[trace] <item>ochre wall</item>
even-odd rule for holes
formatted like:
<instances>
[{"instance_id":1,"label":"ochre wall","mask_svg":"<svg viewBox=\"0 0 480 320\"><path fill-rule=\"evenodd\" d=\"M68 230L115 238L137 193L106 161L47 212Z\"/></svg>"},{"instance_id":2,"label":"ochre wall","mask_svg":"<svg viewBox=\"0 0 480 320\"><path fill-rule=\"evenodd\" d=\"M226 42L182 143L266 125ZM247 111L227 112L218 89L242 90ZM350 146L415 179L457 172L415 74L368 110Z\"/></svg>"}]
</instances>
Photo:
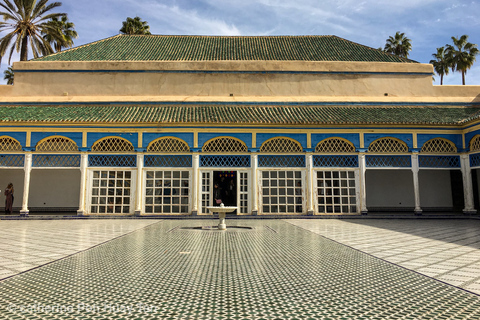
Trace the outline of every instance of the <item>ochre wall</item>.
<instances>
[{"instance_id":1,"label":"ochre wall","mask_svg":"<svg viewBox=\"0 0 480 320\"><path fill-rule=\"evenodd\" d=\"M153 100L232 101L334 101L344 102L355 101L402 102L471 102L480 97L480 86L432 86L432 68L431 64L400 63L328 62L262 61L219 61L197 62L29 62L14 62L15 78L15 86L0 86L0 101L104 101L146 101Z\"/></svg>"}]
</instances>

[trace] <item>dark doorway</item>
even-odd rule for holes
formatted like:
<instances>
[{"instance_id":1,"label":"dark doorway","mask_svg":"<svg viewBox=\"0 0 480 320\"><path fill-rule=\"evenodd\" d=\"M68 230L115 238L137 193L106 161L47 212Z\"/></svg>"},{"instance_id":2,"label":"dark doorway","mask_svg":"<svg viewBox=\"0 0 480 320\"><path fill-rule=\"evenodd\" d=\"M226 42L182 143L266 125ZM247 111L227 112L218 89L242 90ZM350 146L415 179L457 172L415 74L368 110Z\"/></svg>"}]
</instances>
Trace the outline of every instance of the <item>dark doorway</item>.
<instances>
[{"instance_id":1,"label":"dark doorway","mask_svg":"<svg viewBox=\"0 0 480 320\"><path fill-rule=\"evenodd\" d=\"M222 202L225 206L237 206L237 171L213 171L213 182L214 186L217 185L220 190L219 194L220 194ZM213 196L214 200L215 202L215 196Z\"/></svg>"},{"instance_id":2,"label":"dark doorway","mask_svg":"<svg viewBox=\"0 0 480 320\"><path fill-rule=\"evenodd\" d=\"M460 170L450 170L451 184L452 193L453 207L453 211L458 212L462 212L463 209L465 204L464 203L463 179L463 178Z\"/></svg>"}]
</instances>

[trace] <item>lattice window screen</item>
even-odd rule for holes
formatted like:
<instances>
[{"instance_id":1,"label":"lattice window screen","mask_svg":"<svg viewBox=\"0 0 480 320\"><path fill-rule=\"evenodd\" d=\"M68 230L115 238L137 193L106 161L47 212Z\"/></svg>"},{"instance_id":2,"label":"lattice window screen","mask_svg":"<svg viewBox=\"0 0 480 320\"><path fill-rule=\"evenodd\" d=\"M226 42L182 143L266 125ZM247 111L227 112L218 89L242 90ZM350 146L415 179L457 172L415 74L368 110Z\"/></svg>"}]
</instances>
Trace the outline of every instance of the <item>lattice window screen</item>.
<instances>
[{"instance_id":1,"label":"lattice window screen","mask_svg":"<svg viewBox=\"0 0 480 320\"><path fill-rule=\"evenodd\" d=\"M313 158L313 165L316 167L358 167L358 156L354 155L314 155Z\"/></svg>"},{"instance_id":2,"label":"lattice window screen","mask_svg":"<svg viewBox=\"0 0 480 320\"><path fill-rule=\"evenodd\" d=\"M22 149L21 144L16 140L12 138L8 137L0 137L0 151L21 151Z\"/></svg>"},{"instance_id":3,"label":"lattice window screen","mask_svg":"<svg viewBox=\"0 0 480 320\"><path fill-rule=\"evenodd\" d=\"M316 147L315 152L324 153L340 153L355 152L355 148L353 144L345 140L338 138L331 138L321 141Z\"/></svg>"},{"instance_id":4,"label":"lattice window screen","mask_svg":"<svg viewBox=\"0 0 480 320\"><path fill-rule=\"evenodd\" d=\"M74 141L70 139L62 137L52 137L45 140L40 141L37 145L36 147L36 151L57 151L55 152L62 151L78 151L78 147Z\"/></svg>"},{"instance_id":5,"label":"lattice window screen","mask_svg":"<svg viewBox=\"0 0 480 320\"><path fill-rule=\"evenodd\" d=\"M376 140L371 143L368 149L369 152L376 153L399 153L408 152L408 148L406 144L404 142L391 138L383 138Z\"/></svg>"},{"instance_id":6,"label":"lattice window screen","mask_svg":"<svg viewBox=\"0 0 480 320\"><path fill-rule=\"evenodd\" d=\"M476 151L480 150L480 135L477 135L473 137L470 142L470 151Z\"/></svg>"},{"instance_id":7,"label":"lattice window screen","mask_svg":"<svg viewBox=\"0 0 480 320\"><path fill-rule=\"evenodd\" d=\"M187 143L182 140L176 138L168 137L163 137L165 138L160 138L150 143L150 144L147 149L148 152L163 152L167 153L180 152L187 152L189 151L189 147Z\"/></svg>"},{"instance_id":8,"label":"lattice window screen","mask_svg":"<svg viewBox=\"0 0 480 320\"><path fill-rule=\"evenodd\" d=\"M92 147L92 151L103 152L127 152L134 151L134 147L131 142L121 138L106 138L96 142Z\"/></svg>"},{"instance_id":9,"label":"lattice window screen","mask_svg":"<svg viewBox=\"0 0 480 320\"><path fill-rule=\"evenodd\" d=\"M202 151L205 152L248 152L248 148L245 143L241 141L226 137L222 137L224 138L219 138L209 141L203 146Z\"/></svg>"},{"instance_id":10,"label":"lattice window screen","mask_svg":"<svg viewBox=\"0 0 480 320\"><path fill-rule=\"evenodd\" d=\"M0 167L23 167L24 165L24 155L15 155L7 154L5 155L0 155Z\"/></svg>"},{"instance_id":11,"label":"lattice window screen","mask_svg":"<svg viewBox=\"0 0 480 320\"><path fill-rule=\"evenodd\" d=\"M260 152L285 153L294 153L303 151L302 146L297 141L286 138L276 138L265 141L260 148Z\"/></svg>"},{"instance_id":12,"label":"lattice window screen","mask_svg":"<svg viewBox=\"0 0 480 320\"><path fill-rule=\"evenodd\" d=\"M424 144L421 150L422 153L456 153L457 149L453 142L452 142L448 140L439 138L435 138L428 141Z\"/></svg>"}]
</instances>

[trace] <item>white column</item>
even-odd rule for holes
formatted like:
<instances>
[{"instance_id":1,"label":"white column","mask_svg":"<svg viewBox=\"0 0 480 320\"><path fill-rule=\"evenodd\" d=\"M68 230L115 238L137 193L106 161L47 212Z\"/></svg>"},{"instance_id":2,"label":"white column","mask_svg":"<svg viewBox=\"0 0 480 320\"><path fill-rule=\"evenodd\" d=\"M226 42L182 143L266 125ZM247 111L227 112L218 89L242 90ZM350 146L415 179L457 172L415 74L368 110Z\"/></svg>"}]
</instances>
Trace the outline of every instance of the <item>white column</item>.
<instances>
[{"instance_id":1,"label":"white column","mask_svg":"<svg viewBox=\"0 0 480 320\"><path fill-rule=\"evenodd\" d=\"M198 153L194 153L192 157L193 162L192 183L192 215L198 215L199 211L199 198L201 198L199 194L199 189L200 191L199 184L199 155Z\"/></svg>"},{"instance_id":2,"label":"white column","mask_svg":"<svg viewBox=\"0 0 480 320\"><path fill-rule=\"evenodd\" d=\"M415 209L414 210L415 214L421 214L422 210L420 204L420 199L419 178L419 168L418 153L414 152L411 157L412 163L413 182L414 188Z\"/></svg>"},{"instance_id":3,"label":"white column","mask_svg":"<svg viewBox=\"0 0 480 320\"><path fill-rule=\"evenodd\" d=\"M362 215L363 214L367 214L368 211L366 205L366 156L364 153L360 153L359 156L360 181L360 200L361 206L360 206Z\"/></svg>"},{"instance_id":4,"label":"white column","mask_svg":"<svg viewBox=\"0 0 480 320\"><path fill-rule=\"evenodd\" d=\"M137 172L136 193L136 198L135 202L136 204L135 211L135 215L137 216L141 215L143 202L142 200L143 198L142 186L143 178L144 156L143 152L142 154L137 154Z\"/></svg>"},{"instance_id":5,"label":"white column","mask_svg":"<svg viewBox=\"0 0 480 320\"><path fill-rule=\"evenodd\" d=\"M81 216L85 214L85 205L86 185L87 173L88 161L88 157L87 153L82 153L81 155L80 170L81 177L80 178L80 191L79 204L79 208L77 211L77 215Z\"/></svg>"},{"instance_id":6,"label":"white column","mask_svg":"<svg viewBox=\"0 0 480 320\"><path fill-rule=\"evenodd\" d=\"M257 175L258 167L258 155L257 153L253 153L251 157L252 177L251 182L252 180L251 186L252 190L251 194L252 208L252 215L258 215L258 198L259 200L258 191L258 173Z\"/></svg>"},{"instance_id":7,"label":"white column","mask_svg":"<svg viewBox=\"0 0 480 320\"><path fill-rule=\"evenodd\" d=\"M22 208L20 212L21 217L22 216L28 216L29 212L28 207L29 192L30 186L30 178L32 167L32 153L26 153L25 155L24 170L24 187L22 203Z\"/></svg>"},{"instance_id":8,"label":"white column","mask_svg":"<svg viewBox=\"0 0 480 320\"><path fill-rule=\"evenodd\" d=\"M463 210L464 213L475 213L478 211L474 207L474 202L473 189L471 171L469 160L469 154L463 154L459 157L461 157L461 167L464 193L464 197L465 207Z\"/></svg>"},{"instance_id":9,"label":"white column","mask_svg":"<svg viewBox=\"0 0 480 320\"><path fill-rule=\"evenodd\" d=\"M313 156L310 152L306 156L306 178L307 190L306 194L307 198L307 215L313 215L314 213L314 204L313 206L314 200L313 202L314 197L313 178Z\"/></svg>"}]
</instances>

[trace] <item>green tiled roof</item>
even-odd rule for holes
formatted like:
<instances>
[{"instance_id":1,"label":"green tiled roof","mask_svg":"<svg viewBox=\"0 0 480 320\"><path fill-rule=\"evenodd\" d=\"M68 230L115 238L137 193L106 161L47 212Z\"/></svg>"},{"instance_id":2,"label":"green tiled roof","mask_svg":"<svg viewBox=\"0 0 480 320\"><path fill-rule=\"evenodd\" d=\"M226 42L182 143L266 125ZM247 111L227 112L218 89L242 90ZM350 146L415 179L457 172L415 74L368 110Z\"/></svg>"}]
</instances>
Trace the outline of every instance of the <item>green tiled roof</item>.
<instances>
[{"instance_id":1,"label":"green tiled roof","mask_svg":"<svg viewBox=\"0 0 480 320\"><path fill-rule=\"evenodd\" d=\"M118 35L109 38L40 58L34 61L207 61L230 60L260 60L283 61L352 61L375 62L415 62L411 60L399 57L334 36L176 36L154 35Z\"/></svg>"},{"instance_id":2,"label":"green tiled roof","mask_svg":"<svg viewBox=\"0 0 480 320\"><path fill-rule=\"evenodd\" d=\"M0 106L0 123L9 124L22 122L51 124L56 123L77 124L84 123L99 124L104 123L127 124L134 124L138 123L167 125L172 124L249 125L355 125L365 124L370 125L383 124L390 125L394 124L403 125L461 125L473 120L480 118L480 106L374 106L356 105L352 106L332 105L270 105L218 105L196 104L120 104L110 105L80 104L78 105L32 105Z\"/></svg>"}]
</instances>

